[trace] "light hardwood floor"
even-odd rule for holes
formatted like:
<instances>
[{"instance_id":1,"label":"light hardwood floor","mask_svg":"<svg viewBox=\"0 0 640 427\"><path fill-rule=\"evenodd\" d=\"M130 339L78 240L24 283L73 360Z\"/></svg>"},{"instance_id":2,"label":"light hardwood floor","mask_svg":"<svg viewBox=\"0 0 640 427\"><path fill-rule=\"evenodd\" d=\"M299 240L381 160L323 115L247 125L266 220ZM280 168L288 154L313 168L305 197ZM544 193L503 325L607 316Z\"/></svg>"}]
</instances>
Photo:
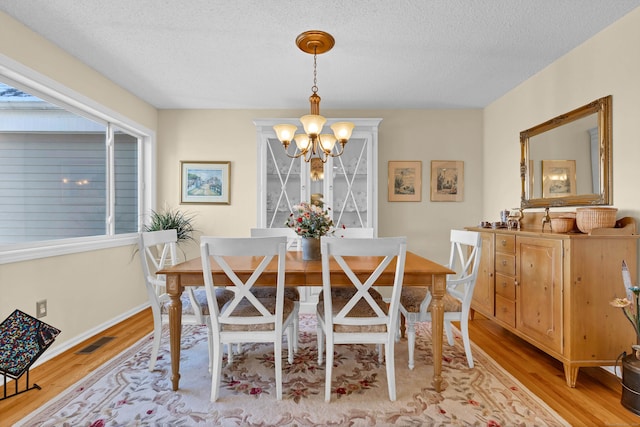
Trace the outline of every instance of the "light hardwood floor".
<instances>
[{"instance_id":1,"label":"light hardwood floor","mask_svg":"<svg viewBox=\"0 0 640 427\"><path fill-rule=\"evenodd\" d=\"M562 364L481 316L477 315L470 323L470 335L472 340L494 359L574 426L640 426L640 418L620 405L621 387L619 380L611 374L599 368L581 368L576 388L568 388L565 383ZM96 368L152 331L152 319L150 310L145 310L61 355L33 369L31 373L31 381L40 385L43 390L33 390L0 402L0 427L9 426L40 406ZM113 336L117 337L93 353L85 356L74 353L102 336Z\"/></svg>"}]
</instances>

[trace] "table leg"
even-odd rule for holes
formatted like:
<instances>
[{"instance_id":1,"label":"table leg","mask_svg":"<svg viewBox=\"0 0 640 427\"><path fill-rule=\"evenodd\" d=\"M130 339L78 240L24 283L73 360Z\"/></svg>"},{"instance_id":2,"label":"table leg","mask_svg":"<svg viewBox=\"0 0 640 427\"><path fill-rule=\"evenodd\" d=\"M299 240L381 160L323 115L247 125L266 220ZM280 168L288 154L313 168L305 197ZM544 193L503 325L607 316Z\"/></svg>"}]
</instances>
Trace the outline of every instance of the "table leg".
<instances>
[{"instance_id":1,"label":"table leg","mask_svg":"<svg viewBox=\"0 0 640 427\"><path fill-rule=\"evenodd\" d=\"M179 374L180 354L182 309L181 295L183 290L180 284L177 276L167 275L166 280L166 284L167 292L170 297L170 301L168 309L169 318L170 338L171 372L171 378L173 390L177 391L179 387L180 372Z\"/></svg>"},{"instance_id":2,"label":"table leg","mask_svg":"<svg viewBox=\"0 0 640 427\"><path fill-rule=\"evenodd\" d=\"M446 275L433 275L432 296L431 308L432 324L433 363L434 367L433 385L437 393L442 391L442 357L443 335L444 311L444 307L442 299L445 293L446 287Z\"/></svg>"}]
</instances>

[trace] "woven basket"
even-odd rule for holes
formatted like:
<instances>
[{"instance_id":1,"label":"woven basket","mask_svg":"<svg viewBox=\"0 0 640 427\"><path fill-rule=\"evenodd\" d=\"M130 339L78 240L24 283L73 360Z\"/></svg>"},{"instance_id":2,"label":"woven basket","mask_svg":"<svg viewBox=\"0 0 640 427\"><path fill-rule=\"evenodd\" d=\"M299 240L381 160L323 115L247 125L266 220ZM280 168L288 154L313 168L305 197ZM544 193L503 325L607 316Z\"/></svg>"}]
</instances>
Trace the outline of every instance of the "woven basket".
<instances>
[{"instance_id":1,"label":"woven basket","mask_svg":"<svg viewBox=\"0 0 640 427\"><path fill-rule=\"evenodd\" d=\"M614 228L616 221L617 208L599 207L589 207L587 208L576 208L576 222L579 230L584 233L588 233L597 228Z\"/></svg>"},{"instance_id":2,"label":"woven basket","mask_svg":"<svg viewBox=\"0 0 640 427\"><path fill-rule=\"evenodd\" d=\"M556 218L551 218L551 230L555 233L566 233L573 230L575 225L575 218L565 217L558 217Z\"/></svg>"}]
</instances>

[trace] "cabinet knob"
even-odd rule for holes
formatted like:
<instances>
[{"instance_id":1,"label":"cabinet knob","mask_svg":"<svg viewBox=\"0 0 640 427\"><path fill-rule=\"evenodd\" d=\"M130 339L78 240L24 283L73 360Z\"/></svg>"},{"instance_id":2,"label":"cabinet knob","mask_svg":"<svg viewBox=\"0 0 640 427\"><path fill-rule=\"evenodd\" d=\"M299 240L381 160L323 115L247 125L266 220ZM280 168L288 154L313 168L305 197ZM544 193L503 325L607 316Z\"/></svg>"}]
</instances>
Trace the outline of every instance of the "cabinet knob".
<instances>
[{"instance_id":1,"label":"cabinet knob","mask_svg":"<svg viewBox=\"0 0 640 427\"><path fill-rule=\"evenodd\" d=\"M507 261L506 260L502 260L502 265L505 266L507 265Z\"/></svg>"},{"instance_id":2,"label":"cabinet knob","mask_svg":"<svg viewBox=\"0 0 640 427\"><path fill-rule=\"evenodd\" d=\"M506 246L506 240L503 239L501 242L501 244L502 246Z\"/></svg>"},{"instance_id":3,"label":"cabinet knob","mask_svg":"<svg viewBox=\"0 0 640 427\"><path fill-rule=\"evenodd\" d=\"M516 280L514 280L514 284L515 286L519 286L519 282Z\"/></svg>"}]
</instances>

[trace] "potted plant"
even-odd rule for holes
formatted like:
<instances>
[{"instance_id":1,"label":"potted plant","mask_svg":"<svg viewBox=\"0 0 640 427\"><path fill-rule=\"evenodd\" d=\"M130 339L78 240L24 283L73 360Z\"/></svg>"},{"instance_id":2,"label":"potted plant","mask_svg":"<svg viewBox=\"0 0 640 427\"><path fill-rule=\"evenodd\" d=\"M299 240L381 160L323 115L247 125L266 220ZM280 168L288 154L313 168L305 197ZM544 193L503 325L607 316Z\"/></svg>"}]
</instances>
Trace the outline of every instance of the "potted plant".
<instances>
[{"instance_id":1,"label":"potted plant","mask_svg":"<svg viewBox=\"0 0 640 427\"><path fill-rule=\"evenodd\" d=\"M169 209L164 209L160 211L151 210L150 223L144 226L144 231L153 231L177 229L178 243L189 241L196 241L192 233L196 231L193 226L193 220L194 216L184 213L177 209L173 210Z\"/></svg>"},{"instance_id":2,"label":"potted plant","mask_svg":"<svg viewBox=\"0 0 640 427\"><path fill-rule=\"evenodd\" d=\"M148 232L175 229L177 232L177 243L179 247L181 243L192 241L197 242L193 234L196 231L193 224L194 215L185 213L177 209L165 208L161 210L152 210L149 223L144 225L144 231ZM181 247L182 253L186 256L183 249Z\"/></svg>"}]
</instances>

